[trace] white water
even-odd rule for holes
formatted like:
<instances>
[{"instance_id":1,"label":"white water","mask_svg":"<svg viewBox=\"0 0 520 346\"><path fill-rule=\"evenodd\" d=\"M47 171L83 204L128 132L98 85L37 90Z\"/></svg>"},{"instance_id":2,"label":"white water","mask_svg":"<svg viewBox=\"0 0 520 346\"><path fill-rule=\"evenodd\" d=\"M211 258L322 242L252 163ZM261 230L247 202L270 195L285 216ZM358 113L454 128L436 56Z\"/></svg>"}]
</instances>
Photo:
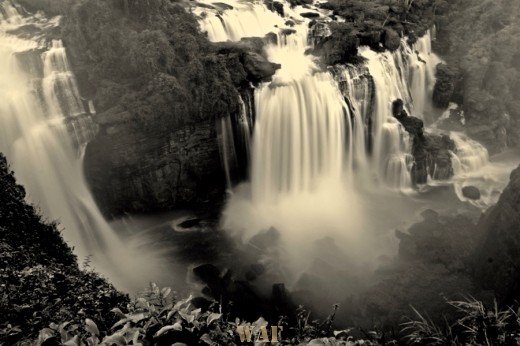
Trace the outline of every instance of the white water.
<instances>
[{"instance_id":1,"label":"white water","mask_svg":"<svg viewBox=\"0 0 520 346\"><path fill-rule=\"evenodd\" d=\"M93 111L93 105L86 104L80 99L74 76L70 69L65 49L61 41L55 40L49 42L36 36L32 39L20 39L6 32L23 24L33 24L39 27L53 25L53 21L47 21L40 17L22 17L10 2L2 1L0 11L0 152L5 153L19 182L23 184L28 193L28 200L36 205L47 219L59 221L65 241L73 247L81 263L87 256L91 256L92 263L98 271L109 276L120 288L133 289L141 286L147 277L139 277L148 270L149 259L131 253L105 221L90 193L83 175L81 149L91 130L90 113L86 112L85 105Z\"/></svg>"},{"instance_id":2,"label":"white water","mask_svg":"<svg viewBox=\"0 0 520 346\"><path fill-rule=\"evenodd\" d=\"M412 193L410 172L413 165L410 136L392 114L392 101L403 99L408 114L427 120L433 118L432 95L435 79L435 67L441 60L431 51L431 36L429 32L410 47L404 37L401 46L396 52L377 53L364 46L358 51L366 60L365 66L335 66L330 72L319 69L316 59L306 53L311 44L307 38L309 20L298 15L304 11L321 11L315 8L290 7L284 2L285 18L270 11L259 1L248 2L225 0L232 9L197 9L202 27L212 41L237 41L244 37L264 35L273 31L278 37L278 43L266 45L264 52L270 61L281 64L272 81L256 87L255 96L256 117L251 152L251 178L249 182L235 188L223 218L224 228L241 232L246 240L259 231L273 226L281 231L285 251L291 266L303 269L313 257L301 254L312 253L312 241L329 235L351 256L357 257L358 263L375 257L394 243L393 237L372 238L375 233L390 231L403 225L402 215L416 213L424 202L415 201L413 193L407 201L394 191ZM476 143L456 140L457 149L453 156L470 166L460 165L469 172L479 168L469 162L488 159L480 152L468 151ZM294 23L294 34L284 35L288 18ZM322 19L327 22L327 13L321 13ZM376 221L385 214L384 222Z\"/></svg>"}]
</instances>

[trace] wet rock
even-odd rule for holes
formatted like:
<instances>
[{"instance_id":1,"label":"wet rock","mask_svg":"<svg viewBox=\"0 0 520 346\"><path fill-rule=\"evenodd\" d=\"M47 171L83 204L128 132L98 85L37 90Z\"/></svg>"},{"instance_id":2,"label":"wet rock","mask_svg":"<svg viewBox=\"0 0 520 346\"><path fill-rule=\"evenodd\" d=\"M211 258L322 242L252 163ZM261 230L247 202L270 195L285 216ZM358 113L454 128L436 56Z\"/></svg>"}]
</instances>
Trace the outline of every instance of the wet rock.
<instances>
[{"instance_id":1,"label":"wet rock","mask_svg":"<svg viewBox=\"0 0 520 346\"><path fill-rule=\"evenodd\" d=\"M264 36L264 39L266 43L277 44L278 40L278 36L274 32L270 32Z\"/></svg>"},{"instance_id":2,"label":"wet rock","mask_svg":"<svg viewBox=\"0 0 520 346\"><path fill-rule=\"evenodd\" d=\"M284 17L285 15L284 7L282 3L278 1L266 0L264 2L267 8L272 11L279 14L280 16Z\"/></svg>"},{"instance_id":3,"label":"wet rock","mask_svg":"<svg viewBox=\"0 0 520 346\"><path fill-rule=\"evenodd\" d=\"M252 237L248 243L249 247L263 251L276 245L280 237L280 232L273 227L272 226L269 230L259 233Z\"/></svg>"},{"instance_id":4,"label":"wet rock","mask_svg":"<svg viewBox=\"0 0 520 346\"><path fill-rule=\"evenodd\" d=\"M302 17L311 19L320 17L320 14L316 12L304 12L300 14Z\"/></svg>"},{"instance_id":5,"label":"wet rock","mask_svg":"<svg viewBox=\"0 0 520 346\"><path fill-rule=\"evenodd\" d=\"M219 2L214 2L216 3L212 3L212 5L219 9L223 11L226 10L232 10L233 8L234 7L230 5L225 3Z\"/></svg>"},{"instance_id":6,"label":"wet rock","mask_svg":"<svg viewBox=\"0 0 520 346\"><path fill-rule=\"evenodd\" d=\"M244 68L248 74L248 79L256 83L270 80L275 73L282 65L269 62L266 58L261 55L257 53L246 53L243 62Z\"/></svg>"},{"instance_id":7,"label":"wet rock","mask_svg":"<svg viewBox=\"0 0 520 346\"><path fill-rule=\"evenodd\" d=\"M469 199L475 200L479 200L481 198L481 194L479 189L477 187L473 186L466 186L462 188L462 192L463 196Z\"/></svg>"},{"instance_id":8,"label":"wet rock","mask_svg":"<svg viewBox=\"0 0 520 346\"><path fill-rule=\"evenodd\" d=\"M291 28L285 28L281 30L281 34L285 36L288 36L296 33L296 30Z\"/></svg>"},{"instance_id":9,"label":"wet rock","mask_svg":"<svg viewBox=\"0 0 520 346\"><path fill-rule=\"evenodd\" d=\"M382 38L383 46L387 49L391 51L395 51L396 50L400 47L401 39L399 35L395 30L390 28L386 28L383 33Z\"/></svg>"}]
</instances>

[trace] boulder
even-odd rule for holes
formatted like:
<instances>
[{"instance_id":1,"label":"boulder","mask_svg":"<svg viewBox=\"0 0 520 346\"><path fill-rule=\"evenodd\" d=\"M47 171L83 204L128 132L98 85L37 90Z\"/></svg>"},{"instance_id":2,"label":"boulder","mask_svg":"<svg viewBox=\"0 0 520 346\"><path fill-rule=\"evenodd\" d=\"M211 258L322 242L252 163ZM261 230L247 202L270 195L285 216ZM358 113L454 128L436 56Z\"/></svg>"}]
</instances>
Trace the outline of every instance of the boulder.
<instances>
[{"instance_id":1,"label":"boulder","mask_svg":"<svg viewBox=\"0 0 520 346\"><path fill-rule=\"evenodd\" d=\"M479 200L481 198L481 194L479 189L477 187L473 186L466 186L462 188L462 192L463 196L469 199L475 200Z\"/></svg>"},{"instance_id":2,"label":"boulder","mask_svg":"<svg viewBox=\"0 0 520 346\"><path fill-rule=\"evenodd\" d=\"M269 62L266 58L261 55L253 52L249 52L245 54L243 62L244 68L248 74L248 79L255 83L257 83L270 80L275 73L282 65Z\"/></svg>"},{"instance_id":3,"label":"boulder","mask_svg":"<svg viewBox=\"0 0 520 346\"><path fill-rule=\"evenodd\" d=\"M279 15L283 17L285 16L284 5L280 2L279 1L265 0L264 2L267 8L272 11L279 14Z\"/></svg>"},{"instance_id":4,"label":"boulder","mask_svg":"<svg viewBox=\"0 0 520 346\"><path fill-rule=\"evenodd\" d=\"M387 49L391 51L395 51L396 50L400 47L401 39L399 35L394 29L390 28L386 28L383 33L382 38L383 46Z\"/></svg>"},{"instance_id":5,"label":"boulder","mask_svg":"<svg viewBox=\"0 0 520 346\"><path fill-rule=\"evenodd\" d=\"M311 19L320 17L320 14L317 12L304 12L300 14L302 17Z\"/></svg>"}]
</instances>

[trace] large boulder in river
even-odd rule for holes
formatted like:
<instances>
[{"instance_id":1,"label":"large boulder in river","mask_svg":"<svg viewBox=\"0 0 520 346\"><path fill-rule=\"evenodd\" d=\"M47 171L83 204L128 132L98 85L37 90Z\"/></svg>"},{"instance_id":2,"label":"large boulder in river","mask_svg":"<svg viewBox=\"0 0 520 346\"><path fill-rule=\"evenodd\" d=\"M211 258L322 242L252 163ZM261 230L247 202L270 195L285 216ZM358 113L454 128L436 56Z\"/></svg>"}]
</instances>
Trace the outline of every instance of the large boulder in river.
<instances>
[{"instance_id":1,"label":"large boulder in river","mask_svg":"<svg viewBox=\"0 0 520 346\"><path fill-rule=\"evenodd\" d=\"M466 186L462 188L462 192L463 196L469 199L475 200L479 200L481 198L481 194L479 189L477 187L473 186Z\"/></svg>"},{"instance_id":2,"label":"large boulder in river","mask_svg":"<svg viewBox=\"0 0 520 346\"><path fill-rule=\"evenodd\" d=\"M474 256L474 277L483 288L493 290L497 298L504 303L511 303L520 297L520 196L520 166L511 173L509 184L503 192L497 204L488 210L481 219L478 225L478 230L484 235Z\"/></svg>"}]
</instances>

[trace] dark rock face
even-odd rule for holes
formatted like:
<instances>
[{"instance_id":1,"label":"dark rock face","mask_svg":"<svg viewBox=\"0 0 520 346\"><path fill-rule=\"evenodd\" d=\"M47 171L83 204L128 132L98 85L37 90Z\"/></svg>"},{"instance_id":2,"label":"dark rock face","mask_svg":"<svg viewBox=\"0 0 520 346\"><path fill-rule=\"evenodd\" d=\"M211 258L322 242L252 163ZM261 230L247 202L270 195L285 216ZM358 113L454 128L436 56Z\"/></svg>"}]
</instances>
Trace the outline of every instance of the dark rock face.
<instances>
[{"instance_id":1,"label":"dark rock face","mask_svg":"<svg viewBox=\"0 0 520 346\"><path fill-rule=\"evenodd\" d=\"M245 54L243 63L245 69L248 73L248 79L254 82L259 82L269 80L274 74L281 66L280 64L271 63L265 58L259 54L250 52Z\"/></svg>"},{"instance_id":2,"label":"dark rock face","mask_svg":"<svg viewBox=\"0 0 520 346\"><path fill-rule=\"evenodd\" d=\"M462 193L464 197L474 200L479 200L481 197L480 191L477 187L473 186L466 186L462 188Z\"/></svg>"},{"instance_id":3,"label":"dark rock face","mask_svg":"<svg viewBox=\"0 0 520 346\"><path fill-rule=\"evenodd\" d=\"M125 212L146 212L193 205L220 195L225 187L225 180L222 172L214 123L210 121L183 126L171 132L156 133L152 136L125 123L125 112L117 113L111 114L99 114L96 119L100 125L100 132L96 138L88 144L85 156L85 172L93 193L101 209L108 215L115 215Z\"/></svg>"},{"instance_id":4,"label":"dark rock face","mask_svg":"<svg viewBox=\"0 0 520 346\"><path fill-rule=\"evenodd\" d=\"M401 40L399 34L394 30L390 28L386 28L383 33L383 44L385 48L391 51L393 51L397 50L400 46Z\"/></svg>"},{"instance_id":5,"label":"dark rock face","mask_svg":"<svg viewBox=\"0 0 520 346\"><path fill-rule=\"evenodd\" d=\"M462 95L457 95L456 90L463 90L463 87L460 85L462 81L462 74L458 68L441 63L436 66L436 83L433 92L433 104L437 107L443 109L447 107L451 101L462 103Z\"/></svg>"},{"instance_id":6,"label":"dark rock face","mask_svg":"<svg viewBox=\"0 0 520 346\"><path fill-rule=\"evenodd\" d=\"M505 189L496 205L487 211L478 224L478 229L483 235L481 242L474 255L474 277L483 288L494 290L495 294L500 301L508 303L518 298L520 290L520 177L520 166L511 173L509 185Z\"/></svg>"},{"instance_id":7,"label":"dark rock face","mask_svg":"<svg viewBox=\"0 0 520 346\"><path fill-rule=\"evenodd\" d=\"M280 16L284 17L284 8L283 4L278 1L271 1L267 0L269 1L264 1L265 4L268 9L279 14Z\"/></svg>"},{"instance_id":8,"label":"dark rock face","mask_svg":"<svg viewBox=\"0 0 520 346\"><path fill-rule=\"evenodd\" d=\"M215 43L214 46L218 54L229 61L229 70L234 73L238 73L232 70L243 71L243 73L236 76L233 80L235 85L246 84L250 82L254 84L265 81L269 81L276 71L282 65L269 62L262 52L263 47L266 42L273 39L269 36L262 38L245 38L237 42L227 42ZM276 43L276 35L275 40Z\"/></svg>"},{"instance_id":9,"label":"dark rock face","mask_svg":"<svg viewBox=\"0 0 520 346\"><path fill-rule=\"evenodd\" d=\"M332 23L329 25L317 22L311 29L311 34L310 39L315 41L316 46L314 47L313 54L321 56L323 62L327 65L332 65L340 63L350 62L357 57L357 53L360 42L353 27L347 23ZM328 27L324 29L323 24Z\"/></svg>"},{"instance_id":10,"label":"dark rock face","mask_svg":"<svg viewBox=\"0 0 520 346\"><path fill-rule=\"evenodd\" d=\"M300 14L302 17L307 18L311 18L309 19L316 18L320 17L320 14L316 12L304 12Z\"/></svg>"},{"instance_id":11,"label":"dark rock face","mask_svg":"<svg viewBox=\"0 0 520 346\"><path fill-rule=\"evenodd\" d=\"M444 322L446 317L450 313L445 303L445 299L459 299L461 292L482 298L481 292L471 280L471 257L478 240L478 235L475 231L475 224L469 219L463 216L445 217L432 210L426 210L421 214L424 220L413 225L405 232L396 230L396 235L399 240L399 256L395 261L389 260L384 263L377 273L381 281L363 294L366 307L366 313L390 324L400 320L403 316L410 315L410 304L421 311L427 311L430 318L435 321Z\"/></svg>"},{"instance_id":12,"label":"dark rock face","mask_svg":"<svg viewBox=\"0 0 520 346\"><path fill-rule=\"evenodd\" d=\"M399 99L393 102L392 109L393 114L410 134L413 140L412 155L414 156L415 162L411 174L413 184L426 184L429 175L434 179L441 180L448 179L453 176L453 170L450 152L455 149L455 143L446 135L440 135L428 133L424 133L424 125L421 119L408 115L404 107L403 101Z\"/></svg>"}]
</instances>

